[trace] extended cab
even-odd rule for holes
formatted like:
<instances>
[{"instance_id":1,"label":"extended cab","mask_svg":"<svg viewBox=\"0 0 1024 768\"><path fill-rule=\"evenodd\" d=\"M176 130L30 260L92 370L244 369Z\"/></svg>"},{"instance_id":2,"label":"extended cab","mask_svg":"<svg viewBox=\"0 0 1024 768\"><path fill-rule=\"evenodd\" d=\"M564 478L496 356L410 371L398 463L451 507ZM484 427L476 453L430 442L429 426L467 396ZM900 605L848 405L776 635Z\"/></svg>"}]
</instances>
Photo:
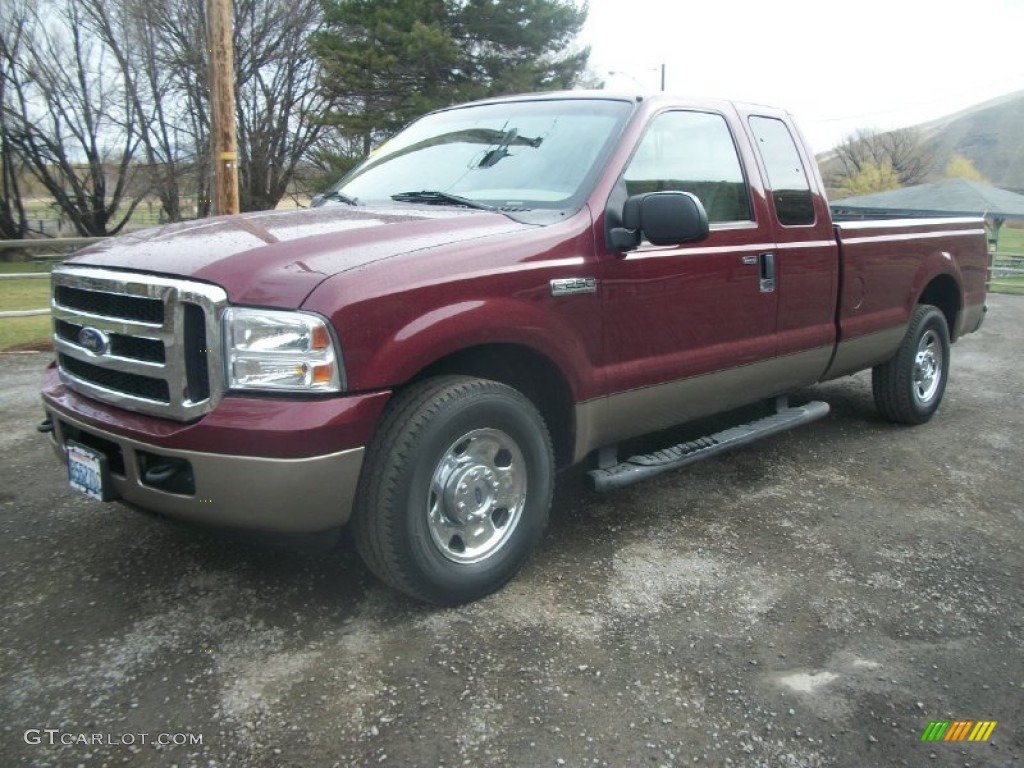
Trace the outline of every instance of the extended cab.
<instances>
[{"instance_id":1,"label":"extended cab","mask_svg":"<svg viewBox=\"0 0 1024 768\"><path fill-rule=\"evenodd\" d=\"M556 468L591 459L594 486L611 489L825 415L824 402L790 406L784 395L798 388L872 367L876 405L889 420L913 424L928 420L940 404L950 371L950 344L983 322L987 260L982 220L964 219L833 223L813 156L785 111L735 103L613 96L604 92L532 95L468 104L429 114L380 147L309 210L221 217L120 236L83 251L53 273L54 362L42 386L48 429L76 489L179 519L265 531L314 533L352 523L359 551L373 571L395 587L426 600L455 604L493 592L514 575L535 547L547 519ZM765 399L776 404L769 417L654 453L620 460L615 446L630 438Z\"/></svg>"}]
</instances>

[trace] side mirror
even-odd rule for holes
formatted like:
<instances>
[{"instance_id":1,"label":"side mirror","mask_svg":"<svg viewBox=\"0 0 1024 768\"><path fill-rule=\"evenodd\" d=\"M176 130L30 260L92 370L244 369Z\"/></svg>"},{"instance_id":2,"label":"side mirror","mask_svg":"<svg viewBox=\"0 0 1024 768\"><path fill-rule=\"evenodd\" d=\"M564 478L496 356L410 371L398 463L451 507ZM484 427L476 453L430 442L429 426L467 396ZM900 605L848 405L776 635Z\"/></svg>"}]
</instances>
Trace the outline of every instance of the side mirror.
<instances>
[{"instance_id":1,"label":"side mirror","mask_svg":"<svg viewBox=\"0 0 1024 768\"><path fill-rule=\"evenodd\" d=\"M627 251L638 247L643 236L653 245L664 246L703 241L709 235L709 225L706 213L700 200L692 193L677 191L663 191L637 195L627 198L623 207L620 227L613 227L609 230L608 239L609 247L618 251Z\"/></svg>"}]
</instances>

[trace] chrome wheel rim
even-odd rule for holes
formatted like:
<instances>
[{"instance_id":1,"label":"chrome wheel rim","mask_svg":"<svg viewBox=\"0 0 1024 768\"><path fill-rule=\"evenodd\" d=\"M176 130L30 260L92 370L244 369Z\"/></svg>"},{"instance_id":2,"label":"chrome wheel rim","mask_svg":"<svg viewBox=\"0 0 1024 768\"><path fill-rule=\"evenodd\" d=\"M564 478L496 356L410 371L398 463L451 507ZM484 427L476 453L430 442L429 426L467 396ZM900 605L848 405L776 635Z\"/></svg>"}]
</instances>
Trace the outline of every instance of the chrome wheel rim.
<instances>
[{"instance_id":1,"label":"chrome wheel rim","mask_svg":"<svg viewBox=\"0 0 1024 768\"><path fill-rule=\"evenodd\" d=\"M928 330L923 335L919 343L915 358L913 377L913 392L916 400L923 405L928 405L935 396L941 383L944 359L943 350L939 336L934 330Z\"/></svg>"},{"instance_id":2,"label":"chrome wheel rim","mask_svg":"<svg viewBox=\"0 0 1024 768\"><path fill-rule=\"evenodd\" d=\"M469 564L479 562L493 555L504 546L520 522L526 499L527 471L523 455L515 441L503 431L495 429L482 429L469 432L452 443L442 455L432 474L427 502L428 528L434 544L447 559L460 564Z\"/></svg>"}]
</instances>

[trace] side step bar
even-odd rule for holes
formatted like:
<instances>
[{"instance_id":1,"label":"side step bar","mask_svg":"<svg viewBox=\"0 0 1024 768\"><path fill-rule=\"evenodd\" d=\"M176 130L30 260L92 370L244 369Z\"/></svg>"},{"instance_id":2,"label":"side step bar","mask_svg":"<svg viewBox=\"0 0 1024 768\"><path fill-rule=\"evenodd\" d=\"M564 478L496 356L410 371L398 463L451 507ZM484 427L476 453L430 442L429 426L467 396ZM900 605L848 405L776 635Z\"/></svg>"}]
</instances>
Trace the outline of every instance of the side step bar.
<instances>
[{"instance_id":1,"label":"side step bar","mask_svg":"<svg viewBox=\"0 0 1024 768\"><path fill-rule=\"evenodd\" d=\"M827 403L815 400L799 407L789 407L783 397L777 402L776 413L753 422L734 427L688 442L648 454L634 456L623 462L592 470L588 472L593 488L599 492L624 487L667 471L682 467L758 440L817 420L827 415L830 409Z\"/></svg>"}]
</instances>

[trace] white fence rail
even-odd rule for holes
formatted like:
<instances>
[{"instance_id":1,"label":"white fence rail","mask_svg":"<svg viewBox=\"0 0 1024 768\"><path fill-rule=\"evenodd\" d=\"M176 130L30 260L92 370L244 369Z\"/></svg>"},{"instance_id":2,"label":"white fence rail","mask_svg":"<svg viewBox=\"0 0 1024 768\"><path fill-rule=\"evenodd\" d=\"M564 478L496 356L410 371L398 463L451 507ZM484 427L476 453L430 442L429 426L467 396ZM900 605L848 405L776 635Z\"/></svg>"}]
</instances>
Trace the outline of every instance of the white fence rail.
<instances>
[{"instance_id":1,"label":"white fence rail","mask_svg":"<svg viewBox=\"0 0 1024 768\"><path fill-rule=\"evenodd\" d=\"M73 250L107 239L101 237L97 238L38 238L23 240L0 240L0 251L9 250L44 251L65 250ZM0 312L0 319L29 317L49 315L50 311L48 307L39 309L4 311ZM50 272L32 272L30 273L6 273L0 274L0 280L45 279L49 279Z\"/></svg>"},{"instance_id":2,"label":"white fence rail","mask_svg":"<svg viewBox=\"0 0 1024 768\"><path fill-rule=\"evenodd\" d=\"M18 249L37 250L74 249L100 241L107 238L58 238L52 239L12 240L0 241L0 250ZM990 279L996 283L1000 277L1024 276L1024 254L1000 254L995 258L990 271ZM0 312L0 319L40 316L49 314L50 308L43 309L6 311ZM31 273L20 273L0 274L0 280L37 279L48 279L51 274L47 272L35 272Z\"/></svg>"},{"instance_id":3,"label":"white fence rail","mask_svg":"<svg viewBox=\"0 0 1024 768\"><path fill-rule=\"evenodd\" d=\"M103 241L106 237L81 237L77 238L39 238L15 240L0 240L0 250L10 250L21 249L33 251L42 250L66 250L80 248L90 244Z\"/></svg>"}]
</instances>

